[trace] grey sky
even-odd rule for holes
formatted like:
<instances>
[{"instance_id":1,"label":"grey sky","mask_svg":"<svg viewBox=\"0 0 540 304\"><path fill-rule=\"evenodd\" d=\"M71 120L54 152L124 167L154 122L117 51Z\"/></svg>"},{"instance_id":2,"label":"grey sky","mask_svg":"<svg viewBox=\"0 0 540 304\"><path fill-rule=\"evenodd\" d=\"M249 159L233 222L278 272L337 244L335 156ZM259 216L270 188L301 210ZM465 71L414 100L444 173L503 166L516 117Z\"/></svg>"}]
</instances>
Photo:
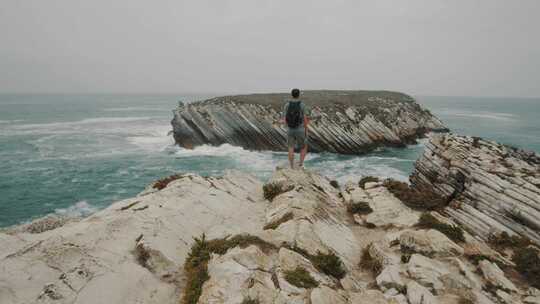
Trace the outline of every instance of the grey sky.
<instances>
[{"instance_id":1,"label":"grey sky","mask_svg":"<svg viewBox=\"0 0 540 304\"><path fill-rule=\"evenodd\" d=\"M515 96L540 96L540 0L446 0L404 1L268 0L196 0L192 1L104 0L0 0L0 92L231 92L283 91L292 87L342 89L387 89L422 95Z\"/></svg>"}]
</instances>

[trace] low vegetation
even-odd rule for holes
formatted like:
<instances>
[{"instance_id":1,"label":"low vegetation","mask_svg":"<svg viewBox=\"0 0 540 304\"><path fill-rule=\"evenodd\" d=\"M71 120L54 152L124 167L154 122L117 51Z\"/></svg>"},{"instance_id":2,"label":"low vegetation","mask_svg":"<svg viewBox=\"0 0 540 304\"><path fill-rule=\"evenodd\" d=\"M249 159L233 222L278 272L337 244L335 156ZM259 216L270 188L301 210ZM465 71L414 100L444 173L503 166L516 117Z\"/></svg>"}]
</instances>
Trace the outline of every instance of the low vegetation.
<instances>
[{"instance_id":1,"label":"low vegetation","mask_svg":"<svg viewBox=\"0 0 540 304\"><path fill-rule=\"evenodd\" d=\"M537 288L540 288L540 252L535 247L529 246L530 247L516 249L514 254L512 260L516 265L517 271L522 274L529 284Z\"/></svg>"},{"instance_id":2,"label":"low vegetation","mask_svg":"<svg viewBox=\"0 0 540 304\"><path fill-rule=\"evenodd\" d=\"M521 236L515 235L511 236L506 232L504 231L499 234L491 235L488 239L489 244L499 250L503 250L509 248L522 248L527 247L532 243L529 239Z\"/></svg>"},{"instance_id":3,"label":"low vegetation","mask_svg":"<svg viewBox=\"0 0 540 304\"><path fill-rule=\"evenodd\" d=\"M184 175L179 174L175 174L158 180L159 181L154 182L153 187L155 189L161 190L167 187L168 184L175 180L179 179Z\"/></svg>"},{"instance_id":4,"label":"low vegetation","mask_svg":"<svg viewBox=\"0 0 540 304\"><path fill-rule=\"evenodd\" d=\"M434 229L439 231L446 235L449 238L455 242L465 242L464 232L462 228L458 226L451 225L441 222L431 214L426 212L422 214L417 225L419 228L428 229Z\"/></svg>"},{"instance_id":5,"label":"low vegetation","mask_svg":"<svg viewBox=\"0 0 540 304\"><path fill-rule=\"evenodd\" d=\"M366 270L370 271L376 275L378 275L382 270L382 266L380 262L371 256L370 251L372 244L370 244L363 249L361 259L359 264L360 268Z\"/></svg>"},{"instance_id":6,"label":"low vegetation","mask_svg":"<svg viewBox=\"0 0 540 304\"><path fill-rule=\"evenodd\" d=\"M305 268L298 266L296 269L287 271L284 272L285 276L285 280L291 284L298 287L303 288L314 288L318 286L318 283Z\"/></svg>"},{"instance_id":7,"label":"low vegetation","mask_svg":"<svg viewBox=\"0 0 540 304\"><path fill-rule=\"evenodd\" d=\"M277 196L280 194L287 192L295 188L291 185L292 186L284 188L282 187L284 186L279 183L270 182L263 185L263 194L264 198L270 201L271 201Z\"/></svg>"},{"instance_id":8,"label":"low vegetation","mask_svg":"<svg viewBox=\"0 0 540 304\"><path fill-rule=\"evenodd\" d=\"M273 230L277 229L280 225L294 218L294 214L291 212L289 212L284 215L284 216L277 220L269 223L264 226L263 229L266 230L272 229Z\"/></svg>"},{"instance_id":9,"label":"low vegetation","mask_svg":"<svg viewBox=\"0 0 540 304\"><path fill-rule=\"evenodd\" d=\"M367 176L360 179L359 184L360 187L364 189L365 189L365 184L369 182L379 182L379 178L377 177L371 176Z\"/></svg>"},{"instance_id":10,"label":"low vegetation","mask_svg":"<svg viewBox=\"0 0 540 304\"><path fill-rule=\"evenodd\" d=\"M369 203L365 202L359 202L355 203L352 203L347 205L347 211L351 214L357 214L364 215L373 212L373 210L369 205Z\"/></svg>"},{"instance_id":11,"label":"low vegetation","mask_svg":"<svg viewBox=\"0 0 540 304\"><path fill-rule=\"evenodd\" d=\"M315 255L312 255L310 259L313 265L320 271L337 279L341 279L345 276L346 272L343 266L343 264L340 258L332 252L326 254L319 252Z\"/></svg>"},{"instance_id":12,"label":"low vegetation","mask_svg":"<svg viewBox=\"0 0 540 304\"><path fill-rule=\"evenodd\" d=\"M314 255L309 253L305 250L297 246L283 246L288 249L296 252L308 259L318 271L331 276L337 279L342 279L346 275L346 271L341 260L335 253L331 252L327 254L323 253L319 251Z\"/></svg>"},{"instance_id":13,"label":"low vegetation","mask_svg":"<svg viewBox=\"0 0 540 304\"><path fill-rule=\"evenodd\" d=\"M413 189L406 183L390 179L385 180L384 185L391 193L399 199L405 204L410 207L417 210L437 210L442 208L447 205L447 201L441 196L437 194L430 189Z\"/></svg>"},{"instance_id":14,"label":"low vegetation","mask_svg":"<svg viewBox=\"0 0 540 304\"><path fill-rule=\"evenodd\" d=\"M249 297L243 300L241 304L258 304L260 303L258 299L253 299Z\"/></svg>"},{"instance_id":15,"label":"low vegetation","mask_svg":"<svg viewBox=\"0 0 540 304\"><path fill-rule=\"evenodd\" d=\"M266 252L273 249L278 249L273 245L268 243L257 237L245 234L241 235L237 235L231 238L227 238L207 240L204 233L200 238L194 238L194 242L184 264L184 269L186 276L186 285L184 289L184 293L181 304L196 304L202 292L202 285L210 278L208 274L208 264L212 253L219 254L225 254L230 248L237 247L244 248L254 244Z\"/></svg>"}]
</instances>

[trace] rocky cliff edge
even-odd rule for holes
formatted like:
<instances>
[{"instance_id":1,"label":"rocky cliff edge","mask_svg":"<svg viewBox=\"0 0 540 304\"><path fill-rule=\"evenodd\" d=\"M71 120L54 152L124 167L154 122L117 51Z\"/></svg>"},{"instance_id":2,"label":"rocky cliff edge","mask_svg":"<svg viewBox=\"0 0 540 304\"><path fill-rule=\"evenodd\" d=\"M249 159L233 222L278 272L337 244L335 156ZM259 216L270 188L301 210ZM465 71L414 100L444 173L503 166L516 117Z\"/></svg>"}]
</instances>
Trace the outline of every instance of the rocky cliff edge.
<instances>
[{"instance_id":1,"label":"rocky cliff edge","mask_svg":"<svg viewBox=\"0 0 540 304\"><path fill-rule=\"evenodd\" d=\"M268 183L264 184L252 177L238 172L230 172L219 178L184 174L161 180L136 197L118 202L86 219L55 224L54 219L45 219L0 233L0 303L305 303L318 304L387 303L415 304L442 303L540 303L540 292L531 286L530 274L522 274L509 249L497 250L491 245L460 229L457 223L439 213L415 210L403 203L381 182L356 182L341 186L314 172L282 169L276 171ZM536 246L525 245L536 254Z\"/></svg>"}]
</instances>

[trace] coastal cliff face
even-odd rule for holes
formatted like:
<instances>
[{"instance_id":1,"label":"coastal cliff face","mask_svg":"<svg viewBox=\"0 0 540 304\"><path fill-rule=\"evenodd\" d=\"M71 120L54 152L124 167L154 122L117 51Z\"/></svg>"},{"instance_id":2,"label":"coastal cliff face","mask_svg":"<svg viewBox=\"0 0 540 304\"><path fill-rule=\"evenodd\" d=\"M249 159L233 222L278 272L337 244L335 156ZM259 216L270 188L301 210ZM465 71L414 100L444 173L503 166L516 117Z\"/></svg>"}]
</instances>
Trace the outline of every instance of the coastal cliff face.
<instances>
[{"instance_id":1,"label":"coastal cliff face","mask_svg":"<svg viewBox=\"0 0 540 304\"><path fill-rule=\"evenodd\" d=\"M220 303L241 304L252 303L275 304L297 303L326 304L383 303L403 304L510 303L539 303L540 293L517 275L507 276L507 268L513 267L511 261L465 231L458 238L446 236L446 229L461 231L452 220L436 212L424 213L410 208L394 196L382 182L349 183L340 187L326 178L310 171L278 169L266 184L241 172L230 172L222 177L203 177L191 174L179 175L158 182L136 197L118 202L86 219L65 221L48 218L0 232L0 303ZM437 225L426 225L426 217Z\"/></svg>"},{"instance_id":2,"label":"coastal cliff face","mask_svg":"<svg viewBox=\"0 0 540 304\"><path fill-rule=\"evenodd\" d=\"M519 235L527 237L540 244L540 155L478 138L446 134L439 134L432 137L420 159L416 162L415 169L410 178L412 186L424 189L428 187L449 200L450 204L445 210L454 220L484 239L488 239L490 235L506 232L510 235Z\"/></svg>"},{"instance_id":3,"label":"coastal cliff face","mask_svg":"<svg viewBox=\"0 0 540 304\"><path fill-rule=\"evenodd\" d=\"M381 91L304 91L301 98L312 110L312 120L309 133L310 151L317 152L323 151L346 154L360 154L371 150L379 146L402 146L412 143L427 132L446 130L442 122L414 101L412 97L400 93ZM172 122L174 136L176 143L185 148L192 148L203 144L218 145L226 143L252 150L267 150L282 151L286 150L286 128L280 121L283 103L289 98L289 94L254 94L252 95L226 96L188 104L182 104L173 111L174 115Z\"/></svg>"}]
</instances>

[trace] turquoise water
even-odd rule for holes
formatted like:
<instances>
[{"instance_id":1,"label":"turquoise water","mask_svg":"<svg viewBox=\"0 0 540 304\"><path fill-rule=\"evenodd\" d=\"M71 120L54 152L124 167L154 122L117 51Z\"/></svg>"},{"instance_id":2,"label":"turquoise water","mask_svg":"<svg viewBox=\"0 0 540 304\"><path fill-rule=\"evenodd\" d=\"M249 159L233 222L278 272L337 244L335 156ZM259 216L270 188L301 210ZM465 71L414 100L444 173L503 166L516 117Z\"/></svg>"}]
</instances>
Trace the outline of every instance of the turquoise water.
<instances>
[{"instance_id":1,"label":"turquoise water","mask_svg":"<svg viewBox=\"0 0 540 304\"><path fill-rule=\"evenodd\" d=\"M194 172L204 175L222 175L226 169L238 169L254 174L263 179L268 178L275 166L287 164L285 153L253 152L226 145L219 147L202 146L192 150L185 150L174 146L171 137L167 135L170 130L171 111L179 100L189 101L203 99L210 96L154 95L0 95L0 227L16 224L51 213L85 215L105 207L114 201L135 195L153 180L178 172ZM540 152L540 124L537 117L540 112L540 99L485 99L446 97L418 97L419 102L443 119L450 128L458 133L478 135ZM406 180L423 147L422 143L404 149L383 149L364 156L344 156L326 153L309 155L305 165L341 182L367 175L374 175Z\"/></svg>"}]
</instances>

